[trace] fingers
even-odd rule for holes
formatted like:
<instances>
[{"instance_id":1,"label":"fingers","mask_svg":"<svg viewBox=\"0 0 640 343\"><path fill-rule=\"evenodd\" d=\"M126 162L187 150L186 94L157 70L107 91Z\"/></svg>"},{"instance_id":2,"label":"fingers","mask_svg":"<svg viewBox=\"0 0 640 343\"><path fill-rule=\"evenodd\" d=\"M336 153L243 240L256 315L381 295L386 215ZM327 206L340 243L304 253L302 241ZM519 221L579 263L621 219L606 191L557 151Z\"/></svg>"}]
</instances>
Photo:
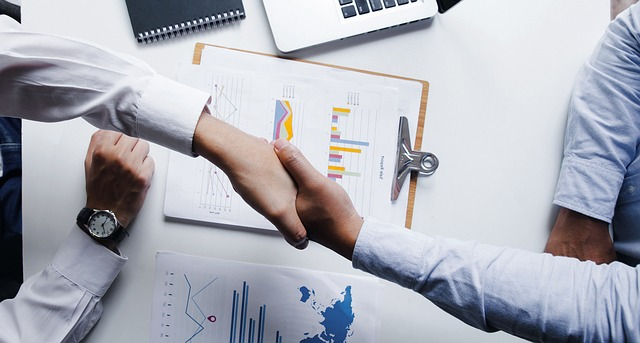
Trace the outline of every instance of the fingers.
<instances>
[{"instance_id":1,"label":"fingers","mask_svg":"<svg viewBox=\"0 0 640 343\"><path fill-rule=\"evenodd\" d=\"M121 133L107 130L98 130L92 136L85 160L85 170L90 167L96 154L96 150L105 151L113 151L109 154L116 154L120 160L130 165L140 164L143 175L150 176L154 173L155 165L153 159L148 155L150 151L150 145L145 141L135 138L127 136Z\"/></svg>"},{"instance_id":2,"label":"fingers","mask_svg":"<svg viewBox=\"0 0 640 343\"><path fill-rule=\"evenodd\" d=\"M299 187L302 185L306 185L316 180L320 174L310 163L298 149L286 140L282 139L279 139L273 142L276 153L282 164L285 167Z\"/></svg>"},{"instance_id":3,"label":"fingers","mask_svg":"<svg viewBox=\"0 0 640 343\"><path fill-rule=\"evenodd\" d=\"M123 134L117 132L105 130L98 130L92 135L85 160L85 168L90 166L96 149L105 146L111 146L115 145Z\"/></svg>"}]
</instances>

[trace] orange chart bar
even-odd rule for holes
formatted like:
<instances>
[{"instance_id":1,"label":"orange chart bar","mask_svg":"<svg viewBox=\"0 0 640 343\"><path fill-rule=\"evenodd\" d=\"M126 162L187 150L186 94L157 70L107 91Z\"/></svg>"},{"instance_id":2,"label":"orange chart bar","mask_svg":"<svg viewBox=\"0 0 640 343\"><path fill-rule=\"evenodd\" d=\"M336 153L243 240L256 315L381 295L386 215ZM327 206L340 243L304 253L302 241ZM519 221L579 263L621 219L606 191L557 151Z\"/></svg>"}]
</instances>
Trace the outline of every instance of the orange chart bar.
<instances>
[{"instance_id":1,"label":"orange chart bar","mask_svg":"<svg viewBox=\"0 0 640 343\"><path fill-rule=\"evenodd\" d=\"M334 146L330 146L330 150L333 151L338 151L356 153L360 153L363 151L360 149L354 148L350 148Z\"/></svg>"}]
</instances>

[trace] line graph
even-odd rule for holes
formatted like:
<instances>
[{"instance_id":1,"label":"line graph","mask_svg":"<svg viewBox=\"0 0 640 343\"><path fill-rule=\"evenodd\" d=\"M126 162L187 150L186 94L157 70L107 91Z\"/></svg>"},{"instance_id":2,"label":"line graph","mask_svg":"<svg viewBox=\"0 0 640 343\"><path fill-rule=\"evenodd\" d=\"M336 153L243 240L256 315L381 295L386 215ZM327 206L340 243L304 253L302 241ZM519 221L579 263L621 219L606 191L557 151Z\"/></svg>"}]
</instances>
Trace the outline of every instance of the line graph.
<instances>
[{"instance_id":1,"label":"line graph","mask_svg":"<svg viewBox=\"0 0 640 343\"><path fill-rule=\"evenodd\" d=\"M244 85L243 78L237 76L213 75L210 82L211 103L209 107L211 110L213 116L234 126L238 126L241 109L243 89Z\"/></svg>"},{"instance_id":2,"label":"line graph","mask_svg":"<svg viewBox=\"0 0 640 343\"><path fill-rule=\"evenodd\" d=\"M197 192L197 207L214 215L229 214L231 211L235 202L235 194L231 182L221 169L204 159L202 159L202 164L198 172L198 178L200 181L200 186ZM244 80L241 76L234 76L219 74L212 74L209 84L211 94L211 102L209 106L212 116L238 128L240 122L242 108Z\"/></svg>"},{"instance_id":3,"label":"line graph","mask_svg":"<svg viewBox=\"0 0 640 343\"><path fill-rule=\"evenodd\" d=\"M193 333L189 338L185 340L185 343L191 343L201 332L205 330L204 324L207 320L211 323L215 323L218 318L214 315L206 315L202 308L196 299L196 297L215 282L218 278L215 278L206 284L196 292L192 296L192 285L189 279L186 274L183 274L185 280L188 288L187 293L185 309L184 313L197 327ZM191 308L192 309L194 305L197 311L197 315L202 318L199 320L194 317L190 312L190 304L194 304Z\"/></svg>"},{"instance_id":4,"label":"line graph","mask_svg":"<svg viewBox=\"0 0 640 343\"><path fill-rule=\"evenodd\" d=\"M233 204L233 197L234 193L232 185L227 176L216 166L204 159L202 159L202 163L200 171L200 189L198 193L199 197L199 206L204 209L220 211L226 210L230 210Z\"/></svg>"}]
</instances>

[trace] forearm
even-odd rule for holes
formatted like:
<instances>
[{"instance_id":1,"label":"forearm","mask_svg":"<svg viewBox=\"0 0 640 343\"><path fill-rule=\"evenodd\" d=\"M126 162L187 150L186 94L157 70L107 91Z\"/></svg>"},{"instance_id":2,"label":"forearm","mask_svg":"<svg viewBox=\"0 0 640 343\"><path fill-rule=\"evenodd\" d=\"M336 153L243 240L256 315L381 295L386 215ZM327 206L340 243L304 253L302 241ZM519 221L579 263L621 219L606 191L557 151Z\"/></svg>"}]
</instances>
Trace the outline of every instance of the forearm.
<instances>
[{"instance_id":1,"label":"forearm","mask_svg":"<svg viewBox=\"0 0 640 343\"><path fill-rule=\"evenodd\" d=\"M636 269L618 263L597 266L593 263L514 249L501 248L470 242L424 236L418 233L367 219L356 244L353 262L355 267L414 290L466 323L486 331L501 330L530 340L545 341L576 339L588 341L612 341L639 335L637 323L640 319L637 309L639 305L638 273Z\"/></svg>"},{"instance_id":2,"label":"forearm","mask_svg":"<svg viewBox=\"0 0 640 343\"><path fill-rule=\"evenodd\" d=\"M241 155L243 149L249 149L251 145L243 144L246 139L252 140L256 137L251 137L237 128L210 115L207 111L203 111L198 121L194 135L193 149L195 153L203 157L222 169L226 174L235 171L232 167L234 165L235 157Z\"/></svg>"},{"instance_id":3,"label":"forearm","mask_svg":"<svg viewBox=\"0 0 640 343\"><path fill-rule=\"evenodd\" d=\"M556 221L545 247L545 252L558 256L564 256L575 257L584 261L588 260L598 263L609 263L616 260L616 253L609 232L609 225L605 222L565 208L560 208Z\"/></svg>"},{"instance_id":4,"label":"forearm","mask_svg":"<svg viewBox=\"0 0 640 343\"><path fill-rule=\"evenodd\" d=\"M116 255L93 241L89 237L74 226L68 239L60 248L54 257L52 264L39 273L27 279L14 299L0 303L0 320L3 324L3 328L0 332L0 341L7 342L78 342L84 337L101 316L102 310L100 300L123 266L127 259Z\"/></svg>"},{"instance_id":5,"label":"forearm","mask_svg":"<svg viewBox=\"0 0 640 343\"><path fill-rule=\"evenodd\" d=\"M142 138L187 154L192 154L192 140L198 118L208 99L208 94L182 85L158 74L142 61L92 44L56 36L21 32L18 27L11 27L7 17L0 17L0 102L4 105L0 109L0 115L13 116L40 121L59 121L82 117L99 128L120 131L130 136Z\"/></svg>"}]
</instances>

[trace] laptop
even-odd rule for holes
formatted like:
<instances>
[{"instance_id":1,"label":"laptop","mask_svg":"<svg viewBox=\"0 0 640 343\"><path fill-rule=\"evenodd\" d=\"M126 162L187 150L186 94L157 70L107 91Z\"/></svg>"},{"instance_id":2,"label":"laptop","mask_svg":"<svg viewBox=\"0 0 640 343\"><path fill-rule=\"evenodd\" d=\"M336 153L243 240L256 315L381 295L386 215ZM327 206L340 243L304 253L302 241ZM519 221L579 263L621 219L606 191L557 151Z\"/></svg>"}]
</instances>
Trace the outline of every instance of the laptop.
<instances>
[{"instance_id":1,"label":"laptop","mask_svg":"<svg viewBox=\"0 0 640 343\"><path fill-rule=\"evenodd\" d=\"M263 0L268 20L278 49L284 53L292 52L300 49L404 24L416 22L431 18L438 12L442 13L447 10L460 0Z\"/></svg>"}]
</instances>

